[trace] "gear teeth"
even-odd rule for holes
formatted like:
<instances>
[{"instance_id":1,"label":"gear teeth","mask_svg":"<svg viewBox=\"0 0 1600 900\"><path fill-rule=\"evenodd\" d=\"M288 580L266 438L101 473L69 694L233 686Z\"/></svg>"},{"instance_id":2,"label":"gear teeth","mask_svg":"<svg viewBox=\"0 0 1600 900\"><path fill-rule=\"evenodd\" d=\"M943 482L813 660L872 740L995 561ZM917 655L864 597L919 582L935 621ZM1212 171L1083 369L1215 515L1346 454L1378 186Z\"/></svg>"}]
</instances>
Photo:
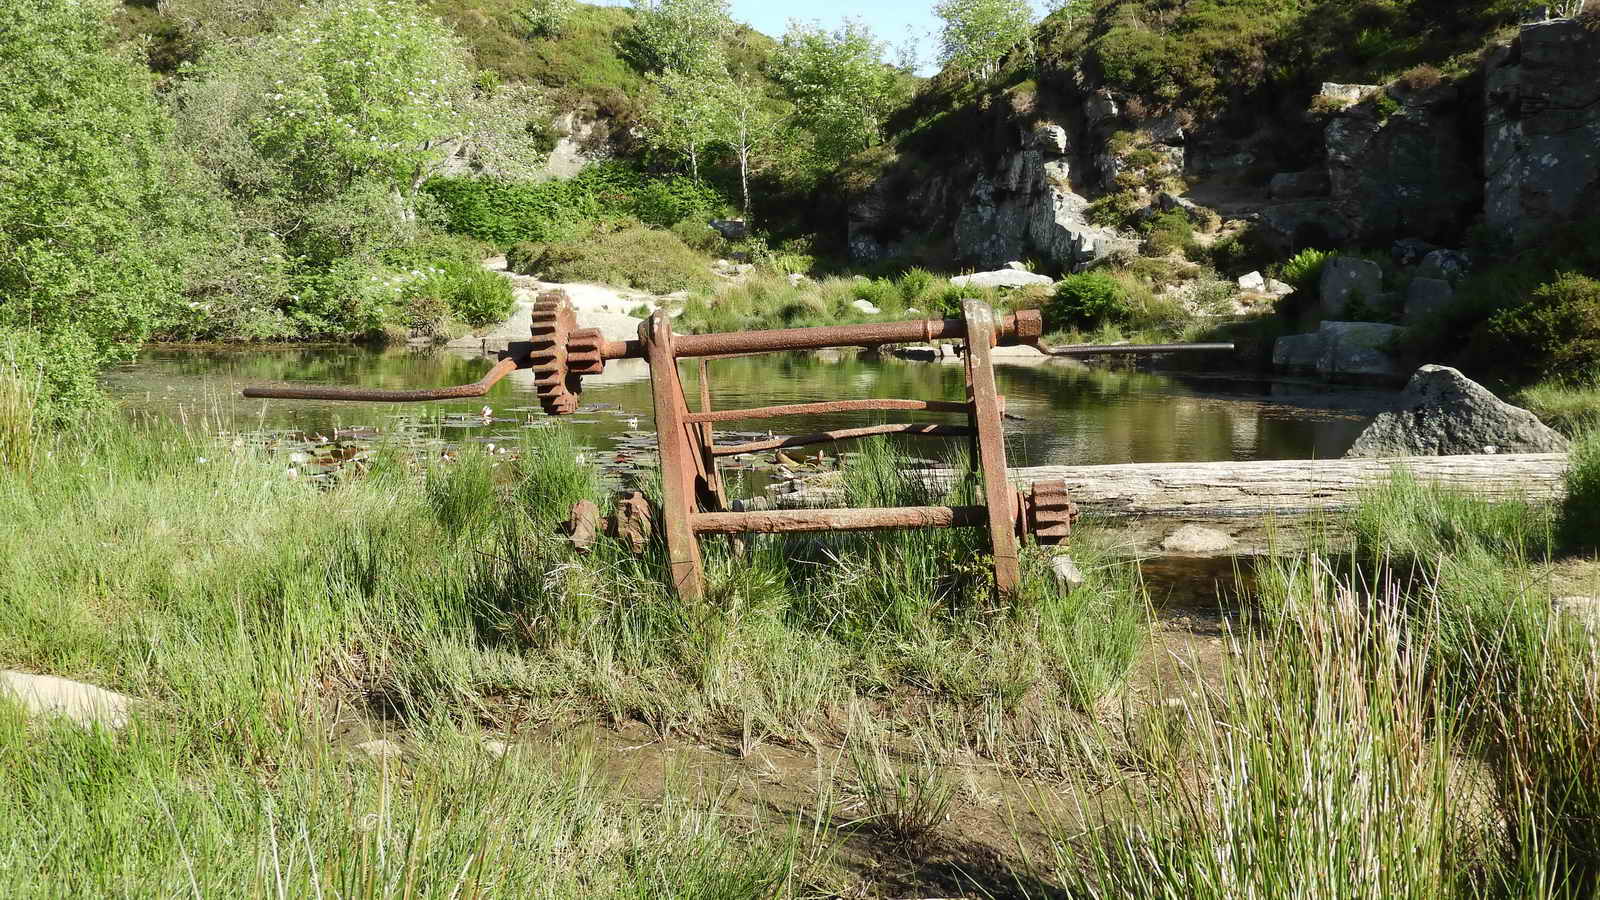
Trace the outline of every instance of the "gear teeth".
<instances>
[{"instance_id":1,"label":"gear teeth","mask_svg":"<svg viewBox=\"0 0 1600 900\"><path fill-rule=\"evenodd\" d=\"M545 413L552 415L568 415L576 411L578 404L576 392L581 385L570 371L568 341L576 329L576 320L569 297L561 290L541 292L531 312L531 350L529 360L534 376L535 389Z\"/></svg>"},{"instance_id":2,"label":"gear teeth","mask_svg":"<svg viewBox=\"0 0 1600 900\"><path fill-rule=\"evenodd\" d=\"M567 341L566 356L567 368L570 374L577 376L599 374L604 371L604 360L602 356L603 337L597 329L582 329L572 333Z\"/></svg>"},{"instance_id":3,"label":"gear teeth","mask_svg":"<svg viewBox=\"0 0 1600 900\"><path fill-rule=\"evenodd\" d=\"M1031 487L1028 506L1031 529L1038 544L1047 546L1059 544L1068 539L1073 521L1077 515L1077 507L1070 497L1065 482L1057 480L1034 483Z\"/></svg>"}]
</instances>

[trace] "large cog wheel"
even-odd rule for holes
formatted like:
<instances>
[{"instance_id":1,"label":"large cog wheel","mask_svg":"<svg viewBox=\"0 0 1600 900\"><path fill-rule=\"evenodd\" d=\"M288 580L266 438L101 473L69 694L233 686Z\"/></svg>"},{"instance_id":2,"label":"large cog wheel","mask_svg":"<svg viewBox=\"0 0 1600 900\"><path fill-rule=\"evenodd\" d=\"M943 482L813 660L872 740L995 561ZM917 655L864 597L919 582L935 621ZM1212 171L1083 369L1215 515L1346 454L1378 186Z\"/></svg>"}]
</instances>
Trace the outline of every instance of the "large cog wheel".
<instances>
[{"instance_id":1,"label":"large cog wheel","mask_svg":"<svg viewBox=\"0 0 1600 900\"><path fill-rule=\"evenodd\" d=\"M1065 542L1069 537L1072 523L1078 512L1077 505L1071 499L1064 481L1054 480L1033 483L1026 500L1027 526L1041 546L1052 546Z\"/></svg>"},{"instance_id":2,"label":"large cog wheel","mask_svg":"<svg viewBox=\"0 0 1600 900\"><path fill-rule=\"evenodd\" d=\"M582 372L573 370L569 343L575 334L586 335L589 330L579 332L570 299L562 290L541 292L532 309L531 346L529 361L541 407L548 415L567 415L577 411ZM585 368L592 368L592 362L585 355L576 360ZM593 354L594 360L603 365L596 342Z\"/></svg>"}]
</instances>

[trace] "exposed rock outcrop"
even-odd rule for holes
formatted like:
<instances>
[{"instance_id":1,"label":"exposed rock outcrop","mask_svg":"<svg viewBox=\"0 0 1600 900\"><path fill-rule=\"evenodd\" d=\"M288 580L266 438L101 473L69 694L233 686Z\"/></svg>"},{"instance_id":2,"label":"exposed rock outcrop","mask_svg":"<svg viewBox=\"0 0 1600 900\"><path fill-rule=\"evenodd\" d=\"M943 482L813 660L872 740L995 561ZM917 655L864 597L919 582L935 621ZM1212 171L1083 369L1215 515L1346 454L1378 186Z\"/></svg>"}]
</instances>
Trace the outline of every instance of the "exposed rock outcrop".
<instances>
[{"instance_id":1,"label":"exposed rock outcrop","mask_svg":"<svg viewBox=\"0 0 1600 900\"><path fill-rule=\"evenodd\" d=\"M1330 319L1340 317L1353 301L1374 303L1382 293L1383 271L1377 263L1358 257L1333 257L1324 265L1319 286L1323 316Z\"/></svg>"},{"instance_id":2,"label":"exposed rock outcrop","mask_svg":"<svg viewBox=\"0 0 1600 900\"><path fill-rule=\"evenodd\" d=\"M1539 453L1564 452L1568 446L1568 440L1538 420L1532 413L1501 401L1494 394L1448 366L1426 365L1417 370L1402 393L1400 409L1380 414L1358 438L1346 457L1412 456L1446 456L1491 453Z\"/></svg>"},{"instance_id":3,"label":"exposed rock outcrop","mask_svg":"<svg viewBox=\"0 0 1600 900\"><path fill-rule=\"evenodd\" d=\"M999 270L952 277L950 283L960 287L969 286L988 288L1016 288L1030 286L1049 286L1055 283L1050 277L1012 268L1006 268Z\"/></svg>"},{"instance_id":4,"label":"exposed rock outcrop","mask_svg":"<svg viewBox=\"0 0 1600 900\"><path fill-rule=\"evenodd\" d=\"M1576 20L1564 19L1522 25L1516 41L1498 48L1485 59L1484 167L1487 180L1485 210L1486 223L1521 244L1529 243L1555 225L1595 209L1600 202L1600 30Z\"/></svg>"}]
</instances>

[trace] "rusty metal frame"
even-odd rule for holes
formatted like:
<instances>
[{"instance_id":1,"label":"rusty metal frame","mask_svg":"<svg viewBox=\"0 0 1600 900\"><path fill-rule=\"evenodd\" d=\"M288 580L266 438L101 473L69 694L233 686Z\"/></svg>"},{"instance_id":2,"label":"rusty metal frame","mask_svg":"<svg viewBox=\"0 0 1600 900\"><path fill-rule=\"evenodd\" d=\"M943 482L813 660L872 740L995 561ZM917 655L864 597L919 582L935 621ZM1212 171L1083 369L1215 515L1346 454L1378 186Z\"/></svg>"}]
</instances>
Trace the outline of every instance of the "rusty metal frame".
<instances>
[{"instance_id":1,"label":"rusty metal frame","mask_svg":"<svg viewBox=\"0 0 1600 900\"><path fill-rule=\"evenodd\" d=\"M561 290L542 293L534 307L532 341L512 343L486 375L474 384L428 390L391 391L324 387L251 387L245 397L400 402L479 397L516 368L533 369L542 407L553 416L574 413L582 376L602 372L607 359L644 359L650 368L661 477L660 524L672 587L684 599L700 599L704 592L704 566L698 536L937 527L978 527L988 530L996 594L1006 599L1020 590L1020 541L1029 534L1045 545L1067 540L1076 509L1061 482L1038 483L1024 496L1008 484L1003 422L1005 399L998 391L990 353L995 346L1036 345L1043 326L1038 310L999 317L980 300L964 300L960 318L700 335L674 335L667 312L658 310L640 325L637 340L607 341L594 330L578 329L569 298ZM884 434L972 439L974 475L982 487L982 505L864 509L807 509L729 512L717 460L727 457ZM962 340L967 396L962 402L903 399L838 400L714 411L706 359L760 353L916 342ZM714 423L864 410L900 410L966 414L966 425L915 423L877 425L716 446ZM568 530L575 543L585 547L604 532L639 553L658 530L644 496L636 492L619 499L616 512L606 518L590 500L575 506ZM1053 355L1145 354L1232 347L1230 344L1055 348ZM699 412L691 411L677 364L684 359L698 360Z\"/></svg>"}]
</instances>

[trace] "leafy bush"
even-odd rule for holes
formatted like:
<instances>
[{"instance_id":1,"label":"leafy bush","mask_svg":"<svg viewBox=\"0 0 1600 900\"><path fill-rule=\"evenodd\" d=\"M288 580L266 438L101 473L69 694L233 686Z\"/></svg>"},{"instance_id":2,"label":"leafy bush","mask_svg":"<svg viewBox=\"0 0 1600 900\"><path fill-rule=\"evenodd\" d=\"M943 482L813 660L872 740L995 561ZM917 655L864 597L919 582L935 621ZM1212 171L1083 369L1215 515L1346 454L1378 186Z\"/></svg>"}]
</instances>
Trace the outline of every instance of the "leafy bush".
<instances>
[{"instance_id":1,"label":"leafy bush","mask_svg":"<svg viewBox=\"0 0 1600 900\"><path fill-rule=\"evenodd\" d=\"M431 179L424 188L438 203L448 229L505 247L523 241L548 242L578 238L593 221L629 217L664 229L690 218L710 219L727 206L726 200L715 189L682 176L652 177L617 161L589 166L571 179L540 182L502 182L491 179L458 177Z\"/></svg>"},{"instance_id":2,"label":"leafy bush","mask_svg":"<svg viewBox=\"0 0 1600 900\"><path fill-rule=\"evenodd\" d=\"M480 327L503 321L509 314L515 302L514 292L510 281L501 275L477 266L468 270L455 287L449 299L450 309L456 318L472 327Z\"/></svg>"},{"instance_id":3,"label":"leafy bush","mask_svg":"<svg viewBox=\"0 0 1600 900\"><path fill-rule=\"evenodd\" d=\"M1125 320L1129 314L1125 287L1120 282L1108 275L1096 271L1066 276L1057 286L1053 296L1044 307L1045 331L1056 331L1071 327L1091 327L1101 323Z\"/></svg>"},{"instance_id":4,"label":"leafy bush","mask_svg":"<svg viewBox=\"0 0 1600 900\"><path fill-rule=\"evenodd\" d=\"M41 334L34 332L0 328L0 379L8 382L14 408L7 413L8 422L0 422L0 430L9 430L17 419L25 415L32 423L45 426L59 426L82 412L103 406L106 399L98 385L97 374L100 359L92 340L83 334L63 333Z\"/></svg>"},{"instance_id":5,"label":"leafy bush","mask_svg":"<svg viewBox=\"0 0 1600 900\"><path fill-rule=\"evenodd\" d=\"M146 339L164 321L175 315L190 272L214 243L226 243L227 212L214 207L197 170L175 149L171 122L155 99L150 74L126 57L105 51L111 37L106 20L114 8L108 0L32 0L5 6L0 19L0 107L0 173L0 329L37 332L37 337L12 335L7 342L51 351L25 355L43 368L45 416L58 405L70 406L91 369L109 356Z\"/></svg>"},{"instance_id":6,"label":"leafy bush","mask_svg":"<svg viewBox=\"0 0 1600 900\"><path fill-rule=\"evenodd\" d=\"M1176 209L1157 216L1148 221L1145 227L1147 235L1143 248L1145 255L1152 257L1164 257L1178 251L1186 251L1195 244L1193 225L1186 212L1180 209Z\"/></svg>"},{"instance_id":7,"label":"leafy bush","mask_svg":"<svg viewBox=\"0 0 1600 900\"><path fill-rule=\"evenodd\" d=\"M536 262L545 250L545 244L531 241L524 241L512 245L505 253L507 268L511 271L519 274L530 275L536 271Z\"/></svg>"},{"instance_id":8,"label":"leafy bush","mask_svg":"<svg viewBox=\"0 0 1600 900\"><path fill-rule=\"evenodd\" d=\"M1318 290L1322 272L1327 261L1335 255L1332 251L1326 251L1308 248L1299 252L1281 264L1277 277L1297 290L1313 296Z\"/></svg>"},{"instance_id":9,"label":"leafy bush","mask_svg":"<svg viewBox=\"0 0 1600 900\"><path fill-rule=\"evenodd\" d=\"M709 255L721 255L726 247L726 242L719 232L709 226L703 218L686 218L673 225L669 230L687 246L696 251Z\"/></svg>"},{"instance_id":10,"label":"leafy bush","mask_svg":"<svg viewBox=\"0 0 1600 900\"><path fill-rule=\"evenodd\" d=\"M1220 273L1231 276L1265 268L1273 259L1272 251L1254 230L1248 228L1219 239L1208 247L1193 245L1186 251L1186 256L1195 262L1209 265Z\"/></svg>"},{"instance_id":11,"label":"leafy bush","mask_svg":"<svg viewBox=\"0 0 1600 900\"><path fill-rule=\"evenodd\" d=\"M1489 354L1502 354L1505 360L1514 360L1523 369L1547 377L1578 377L1588 372L1600 356L1600 281L1583 275L1566 273L1535 289L1528 299L1491 317L1478 340Z\"/></svg>"},{"instance_id":12,"label":"leafy bush","mask_svg":"<svg viewBox=\"0 0 1600 900\"><path fill-rule=\"evenodd\" d=\"M614 226L603 226L580 238L551 243L531 262L530 271L549 281L566 282L596 282L661 294L710 286L712 279L706 260L688 247L671 232L633 222Z\"/></svg>"}]
</instances>

